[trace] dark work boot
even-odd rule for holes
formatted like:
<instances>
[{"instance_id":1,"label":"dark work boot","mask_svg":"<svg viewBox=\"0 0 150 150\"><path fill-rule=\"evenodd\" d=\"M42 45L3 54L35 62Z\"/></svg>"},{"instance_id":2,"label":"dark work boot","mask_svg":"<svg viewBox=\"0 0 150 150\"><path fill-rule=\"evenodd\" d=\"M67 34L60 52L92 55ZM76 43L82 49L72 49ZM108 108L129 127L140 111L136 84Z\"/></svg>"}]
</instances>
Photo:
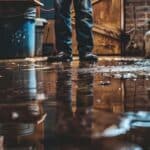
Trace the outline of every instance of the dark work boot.
<instances>
[{"instance_id":1,"label":"dark work boot","mask_svg":"<svg viewBox=\"0 0 150 150\"><path fill-rule=\"evenodd\" d=\"M53 56L49 56L47 60L49 62L71 62L72 60L72 55L70 54L68 54L62 51L60 51L57 55Z\"/></svg>"},{"instance_id":2,"label":"dark work boot","mask_svg":"<svg viewBox=\"0 0 150 150\"><path fill-rule=\"evenodd\" d=\"M98 60L98 59L97 55L96 55L91 52L87 52L89 53L86 53L82 55L80 55L80 59L79 57L80 61L90 61L97 62Z\"/></svg>"}]
</instances>

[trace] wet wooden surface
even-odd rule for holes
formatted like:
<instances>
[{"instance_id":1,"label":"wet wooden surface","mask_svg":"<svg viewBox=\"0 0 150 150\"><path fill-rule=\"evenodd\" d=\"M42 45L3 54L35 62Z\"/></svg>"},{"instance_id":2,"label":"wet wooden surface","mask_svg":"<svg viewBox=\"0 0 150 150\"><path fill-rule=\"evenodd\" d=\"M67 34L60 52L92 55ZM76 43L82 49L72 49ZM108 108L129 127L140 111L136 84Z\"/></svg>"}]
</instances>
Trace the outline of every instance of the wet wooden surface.
<instances>
[{"instance_id":1,"label":"wet wooden surface","mask_svg":"<svg viewBox=\"0 0 150 150\"><path fill-rule=\"evenodd\" d=\"M138 149L143 150L147 150L150 146L149 142L150 122L150 105L149 101L150 95L150 70L148 69L150 65L150 60L146 60L133 58L130 59L126 58L110 58L100 58L98 63L79 62L75 60L71 63L48 63L45 61L38 60L34 61L30 59L22 61L17 60L1 61L0 64L0 126L0 146L4 149L29 149L47 150L51 149L78 150L119 150L123 149L132 150Z\"/></svg>"}]
</instances>

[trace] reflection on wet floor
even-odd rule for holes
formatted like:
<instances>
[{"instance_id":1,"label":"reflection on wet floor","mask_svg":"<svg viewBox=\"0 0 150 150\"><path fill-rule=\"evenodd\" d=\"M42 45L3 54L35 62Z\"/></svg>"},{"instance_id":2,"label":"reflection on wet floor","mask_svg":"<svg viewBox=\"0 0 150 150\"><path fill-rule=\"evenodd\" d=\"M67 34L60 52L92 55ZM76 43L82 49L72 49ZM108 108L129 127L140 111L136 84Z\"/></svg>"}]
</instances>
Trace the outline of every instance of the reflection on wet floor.
<instances>
[{"instance_id":1,"label":"reflection on wet floor","mask_svg":"<svg viewBox=\"0 0 150 150\"><path fill-rule=\"evenodd\" d=\"M76 60L71 63L24 62L1 62L0 65L0 143L0 149L29 150L35 149L40 150L60 150L58 149L70 150L150 150L150 144L149 142L150 124L150 60L130 59L104 59L95 64L89 63L80 63Z\"/></svg>"}]
</instances>

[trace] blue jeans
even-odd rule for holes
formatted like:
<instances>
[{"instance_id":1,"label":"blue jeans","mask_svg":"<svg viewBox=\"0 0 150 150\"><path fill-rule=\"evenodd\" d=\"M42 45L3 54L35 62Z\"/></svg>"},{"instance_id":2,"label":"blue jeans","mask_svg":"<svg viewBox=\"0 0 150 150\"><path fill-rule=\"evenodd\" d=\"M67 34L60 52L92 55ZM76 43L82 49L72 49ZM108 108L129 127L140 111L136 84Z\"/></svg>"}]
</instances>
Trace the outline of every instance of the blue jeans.
<instances>
[{"instance_id":1,"label":"blue jeans","mask_svg":"<svg viewBox=\"0 0 150 150\"><path fill-rule=\"evenodd\" d=\"M81 56L87 52L91 52L93 48L93 37L92 30L93 22L92 13L92 9L91 0L55 0L55 23L56 43L56 48L69 54L73 53L72 52L72 35L71 16L71 7L72 1L73 1L75 12L75 20L76 24L75 24L77 39L78 44L79 56Z\"/></svg>"}]
</instances>

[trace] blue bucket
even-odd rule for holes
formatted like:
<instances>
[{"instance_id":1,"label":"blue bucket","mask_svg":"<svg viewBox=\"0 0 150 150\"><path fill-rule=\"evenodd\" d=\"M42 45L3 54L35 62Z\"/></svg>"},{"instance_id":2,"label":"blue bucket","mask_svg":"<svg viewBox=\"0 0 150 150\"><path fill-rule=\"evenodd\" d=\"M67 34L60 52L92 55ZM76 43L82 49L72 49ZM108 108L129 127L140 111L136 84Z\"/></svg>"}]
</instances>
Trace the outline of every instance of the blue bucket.
<instances>
[{"instance_id":1,"label":"blue bucket","mask_svg":"<svg viewBox=\"0 0 150 150\"><path fill-rule=\"evenodd\" d=\"M29 15L9 17L3 18L0 19L0 58L16 58L33 57L35 54L35 20L33 16L29 14L32 14L33 13L28 13ZM28 11L31 12L31 10Z\"/></svg>"}]
</instances>

